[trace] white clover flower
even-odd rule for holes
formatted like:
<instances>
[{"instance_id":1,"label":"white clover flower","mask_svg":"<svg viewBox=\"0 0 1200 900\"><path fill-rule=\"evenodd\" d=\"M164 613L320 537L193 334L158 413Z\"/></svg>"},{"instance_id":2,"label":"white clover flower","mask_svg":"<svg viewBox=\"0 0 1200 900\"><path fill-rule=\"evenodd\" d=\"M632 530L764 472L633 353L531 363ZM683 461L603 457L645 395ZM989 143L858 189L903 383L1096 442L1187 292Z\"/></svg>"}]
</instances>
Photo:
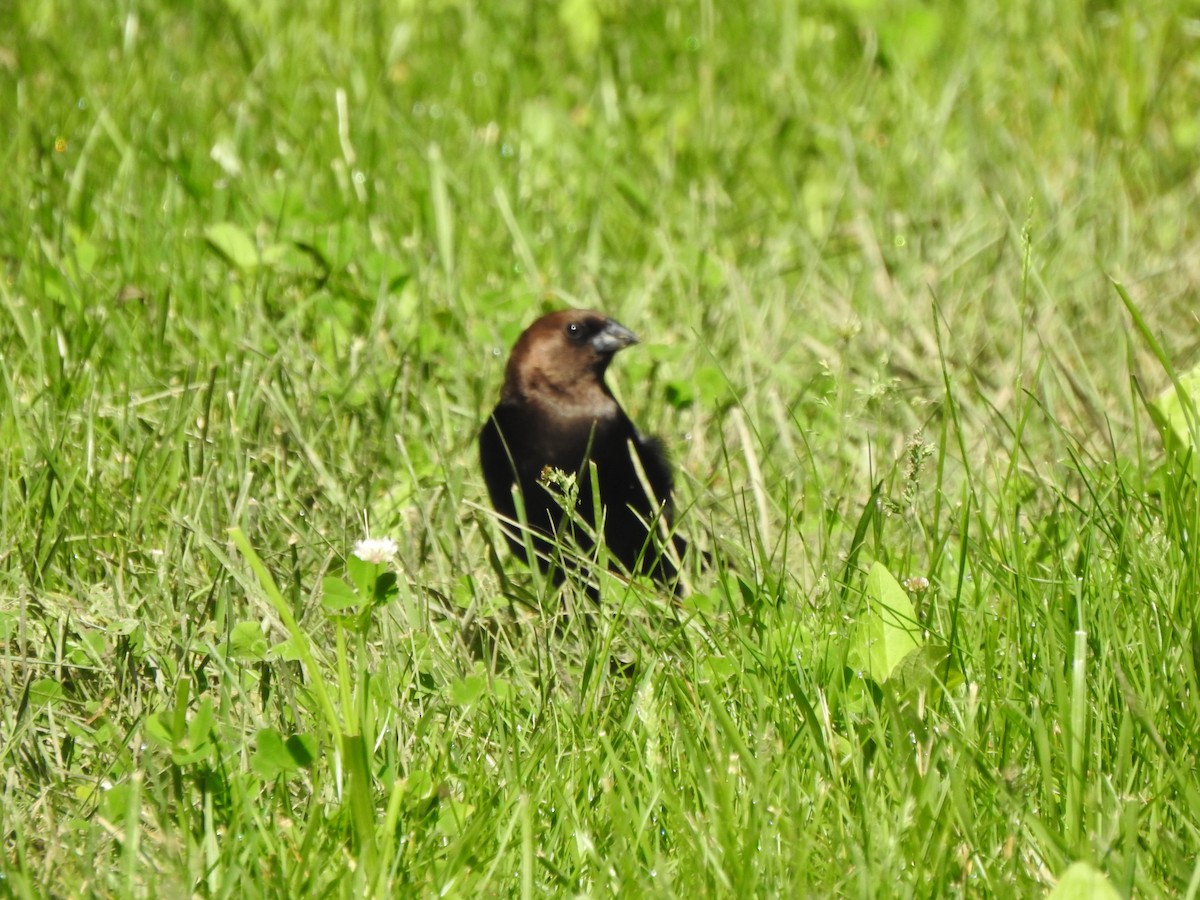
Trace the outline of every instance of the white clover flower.
<instances>
[{"instance_id":1,"label":"white clover flower","mask_svg":"<svg viewBox=\"0 0 1200 900\"><path fill-rule=\"evenodd\" d=\"M379 564L388 562L397 555L399 548L397 542L391 538L367 538L357 541L351 553L362 561Z\"/></svg>"}]
</instances>

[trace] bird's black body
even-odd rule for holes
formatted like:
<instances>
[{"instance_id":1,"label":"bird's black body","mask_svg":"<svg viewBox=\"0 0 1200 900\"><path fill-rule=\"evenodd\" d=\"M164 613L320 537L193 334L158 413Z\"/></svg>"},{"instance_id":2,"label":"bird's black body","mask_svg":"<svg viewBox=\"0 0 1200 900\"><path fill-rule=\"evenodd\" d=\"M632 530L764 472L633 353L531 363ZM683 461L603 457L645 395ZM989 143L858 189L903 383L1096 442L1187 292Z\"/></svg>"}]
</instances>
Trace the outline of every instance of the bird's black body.
<instances>
[{"instance_id":1,"label":"bird's black body","mask_svg":"<svg viewBox=\"0 0 1200 900\"><path fill-rule=\"evenodd\" d=\"M589 463L594 463L600 501L604 508L603 539L611 554L629 571L646 573L673 590L677 588L677 569L650 530L658 531L660 515L671 524L673 480L670 465L659 441L640 435L604 383L604 371L616 351L637 341L631 331L598 313L572 310L543 316L521 335L509 360L501 399L481 431L479 444L482 469L493 506L507 519L518 520L512 489L519 487L527 523L534 533L533 545L543 569L552 568L551 544L541 536L564 538L586 552L592 545L587 536L566 523L559 496L542 485L543 472L549 467L577 477L576 514L594 530L597 522ZM526 557L524 539L512 527L505 528L509 544L518 556ZM648 497L634 461L634 454L651 491ZM687 546L681 538L673 538L679 555Z\"/></svg>"}]
</instances>

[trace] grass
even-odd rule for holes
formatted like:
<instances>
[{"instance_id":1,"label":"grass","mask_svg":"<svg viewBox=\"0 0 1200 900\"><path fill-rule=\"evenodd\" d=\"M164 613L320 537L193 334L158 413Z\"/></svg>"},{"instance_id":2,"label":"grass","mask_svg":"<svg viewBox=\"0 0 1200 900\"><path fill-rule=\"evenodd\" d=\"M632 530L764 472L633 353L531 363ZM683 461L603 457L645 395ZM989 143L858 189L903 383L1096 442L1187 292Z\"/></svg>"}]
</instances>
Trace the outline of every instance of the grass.
<instances>
[{"instance_id":1,"label":"grass","mask_svg":"<svg viewBox=\"0 0 1200 900\"><path fill-rule=\"evenodd\" d=\"M1041 894L1081 860L1124 896L1196 896L1200 890L1199 508L1194 472L1165 452L1144 404L1196 355L1200 24L1175 5L841 2L734 6L570 0L557 4L366 4L15 2L0 12L0 460L1 891L14 896L604 895L1025 896ZM475 464L474 435L495 398L508 345L542 308L600 306L644 336L611 373L630 414L674 451L684 532L715 556L678 607L648 584L606 578L601 608L562 620L577 591L558 596L506 555ZM366 534L397 540L396 577L351 555Z\"/></svg>"}]
</instances>

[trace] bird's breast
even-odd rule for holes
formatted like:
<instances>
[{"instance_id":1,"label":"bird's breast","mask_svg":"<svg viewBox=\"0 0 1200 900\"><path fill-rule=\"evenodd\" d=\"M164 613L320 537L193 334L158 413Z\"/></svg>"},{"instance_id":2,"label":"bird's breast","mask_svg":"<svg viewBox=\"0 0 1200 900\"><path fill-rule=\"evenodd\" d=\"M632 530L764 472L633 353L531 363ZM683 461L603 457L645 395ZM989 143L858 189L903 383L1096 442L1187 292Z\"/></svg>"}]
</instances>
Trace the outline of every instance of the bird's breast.
<instances>
[{"instance_id":1,"label":"bird's breast","mask_svg":"<svg viewBox=\"0 0 1200 900\"><path fill-rule=\"evenodd\" d=\"M619 424L610 417L600 417L589 415L575 415L565 416L549 414L543 409L536 415L517 416L504 431L510 446L520 446L523 476L536 479L547 466L559 469L567 473L576 473L583 467L585 460L602 458L613 443L621 440Z\"/></svg>"}]
</instances>

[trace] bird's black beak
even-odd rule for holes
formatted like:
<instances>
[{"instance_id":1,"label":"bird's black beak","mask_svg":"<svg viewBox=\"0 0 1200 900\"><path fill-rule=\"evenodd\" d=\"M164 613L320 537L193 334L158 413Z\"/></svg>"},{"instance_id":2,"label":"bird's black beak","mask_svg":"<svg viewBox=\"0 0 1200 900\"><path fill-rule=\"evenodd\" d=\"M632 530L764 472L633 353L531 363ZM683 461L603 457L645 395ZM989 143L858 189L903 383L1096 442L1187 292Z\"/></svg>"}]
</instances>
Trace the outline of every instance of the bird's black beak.
<instances>
[{"instance_id":1,"label":"bird's black beak","mask_svg":"<svg viewBox=\"0 0 1200 900\"><path fill-rule=\"evenodd\" d=\"M593 349L598 353L604 355L611 355L628 346L638 343L638 338L633 332L614 320L608 320L604 328L593 336L591 342Z\"/></svg>"}]
</instances>

